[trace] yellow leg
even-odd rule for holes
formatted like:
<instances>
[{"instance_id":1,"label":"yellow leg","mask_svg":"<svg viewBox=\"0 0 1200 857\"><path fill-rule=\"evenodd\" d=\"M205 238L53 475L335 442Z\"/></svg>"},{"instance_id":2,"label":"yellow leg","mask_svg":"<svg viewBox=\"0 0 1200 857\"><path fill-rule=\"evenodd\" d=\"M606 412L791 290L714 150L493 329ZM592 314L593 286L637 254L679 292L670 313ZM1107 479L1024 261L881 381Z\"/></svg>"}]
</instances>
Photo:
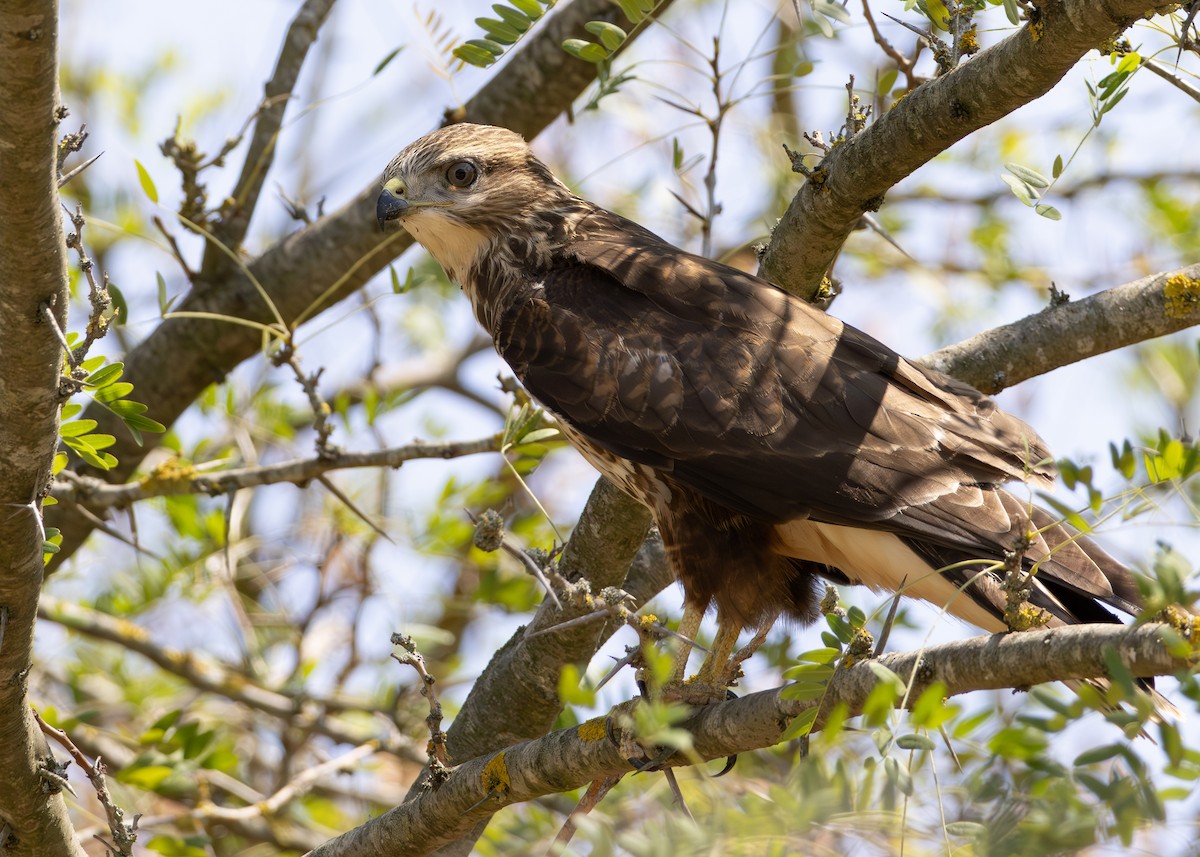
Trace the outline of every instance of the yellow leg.
<instances>
[{"instance_id":1,"label":"yellow leg","mask_svg":"<svg viewBox=\"0 0 1200 857\"><path fill-rule=\"evenodd\" d=\"M718 611L718 630L710 651L696 676L696 682L711 685L724 685L722 678L736 645L743 625L737 621L730 621Z\"/></svg>"},{"instance_id":2,"label":"yellow leg","mask_svg":"<svg viewBox=\"0 0 1200 857\"><path fill-rule=\"evenodd\" d=\"M685 607L678 628L677 633L688 640L695 640L699 630L704 610L689 603ZM692 648L689 643L679 641L680 647L675 657L670 682L679 683L684 680L687 664Z\"/></svg>"}]
</instances>

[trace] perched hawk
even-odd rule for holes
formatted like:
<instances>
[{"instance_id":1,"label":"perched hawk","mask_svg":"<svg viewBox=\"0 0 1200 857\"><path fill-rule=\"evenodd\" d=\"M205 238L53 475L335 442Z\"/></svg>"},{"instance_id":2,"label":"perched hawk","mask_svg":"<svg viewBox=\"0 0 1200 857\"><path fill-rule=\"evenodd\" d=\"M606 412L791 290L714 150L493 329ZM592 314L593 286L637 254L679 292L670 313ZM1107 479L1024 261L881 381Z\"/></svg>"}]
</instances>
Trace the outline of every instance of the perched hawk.
<instances>
[{"instance_id":1,"label":"perched hawk","mask_svg":"<svg viewBox=\"0 0 1200 857\"><path fill-rule=\"evenodd\" d=\"M443 128L410 144L387 167L376 210L381 226L396 219L464 287L477 318L530 394L558 418L565 433L591 464L652 511L693 615L716 603L721 629L761 625L781 613L808 623L817 614L817 577L920 597L989 632L1006 630L1005 565L1034 571L1027 599L1054 624L1118 621L1105 606L1134 613L1140 598L1131 573L1093 544L1001 484L1023 480L1050 482L1054 474L1047 450L1034 431L967 384L909 362L886 346L762 279L676 248L642 227L576 196L534 156L521 136L502 128L461 124Z\"/></svg>"}]
</instances>

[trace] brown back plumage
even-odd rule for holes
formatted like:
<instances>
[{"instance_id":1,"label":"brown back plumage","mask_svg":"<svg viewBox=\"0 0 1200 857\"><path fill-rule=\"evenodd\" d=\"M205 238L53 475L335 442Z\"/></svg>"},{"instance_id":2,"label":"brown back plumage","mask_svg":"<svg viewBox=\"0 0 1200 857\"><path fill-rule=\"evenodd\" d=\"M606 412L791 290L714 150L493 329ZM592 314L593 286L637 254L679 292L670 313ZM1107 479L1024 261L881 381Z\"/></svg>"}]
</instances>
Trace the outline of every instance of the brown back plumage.
<instances>
[{"instance_id":1,"label":"brown back plumage","mask_svg":"<svg viewBox=\"0 0 1200 857\"><path fill-rule=\"evenodd\" d=\"M533 396L564 423L570 436L595 465L652 508L689 599L754 623L782 609L804 620L813 616L813 574L894 590L904 578L916 595L938 601L970 621L995 630L1003 612L995 568L1014 549L1024 567L1038 570L1031 600L1060 622L1115 621L1101 603L1132 612L1139 599L1129 570L1037 508L998 488L1007 481L1053 479L1048 450L1032 429L965 384L910 363L891 349L757 277L679 250L638 225L571 195L510 131L461 126L436 132L403 151L386 173L452 202L404 221L459 278L500 351ZM437 189L437 172L459 159L475 159L481 174L476 186L448 196ZM438 240L436 230L446 225L479 231L480 246ZM975 564L936 576L935 569L969 561ZM919 585L899 568L921 571Z\"/></svg>"}]
</instances>

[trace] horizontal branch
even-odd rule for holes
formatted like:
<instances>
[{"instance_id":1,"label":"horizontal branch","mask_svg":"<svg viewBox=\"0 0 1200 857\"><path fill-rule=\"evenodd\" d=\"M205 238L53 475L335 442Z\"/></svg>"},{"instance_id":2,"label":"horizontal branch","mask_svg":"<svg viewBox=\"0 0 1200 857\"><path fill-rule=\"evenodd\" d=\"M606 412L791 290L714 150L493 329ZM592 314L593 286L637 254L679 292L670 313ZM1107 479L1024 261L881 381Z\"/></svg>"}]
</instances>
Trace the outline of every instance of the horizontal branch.
<instances>
[{"instance_id":1,"label":"horizontal branch","mask_svg":"<svg viewBox=\"0 0 1200 857\"><path fill-rule=\"evenodd\" d=\"M1174 6L1162 0L1111 0L1102 4L1089 0L1063 0L1039 5L1038 26L1026 26L942 76L915 88L865 130L832 149L816 168L815 177L804 182L781 219L762 258L760 273L798 296L811 297L862 214L879 208L888 189L960 140L1044 95L1086 54L1139 19Z\"/></svg>"},{"instance_id":2,"label":"horizontal branch","mask_svg":"<svg viewBox=\"0 0 1200 857\"><path fill-rule=\"evenodd\" d=\"M187 494L221 495L239 489L282 483L305 484L331 471L372 467L399 467L406 462L422 459L450 459L483 453L499 451L503 436L497 435L472 441L433 442L419 441L403 446L363 452L342 451L330 456L291 460L269 465L260 465L209 473L197 473L197 468L173 463L158 469L139 482L112 486L98 478L62 471L51 493L61 501L79 503L92 510L126 507L138 501L154 497Z\"/></svg>"},{"instance_id":3,"label":"horizontal branch","mask_svg":"<svg viewBox=\"0 0 1200 857\"><path fill-rule=\"evenodd\" d=\"M440 788L426 792L315 849L309 857L372 857L383 852L394 857L420 857L451 840L505 806L577 788L599 778L631 771L619 748L607 738L603 720L593 720L458 766ZM1022 687L1057 680L1101 678L1106 676L1105 651L1112 649L1135 677L1166 675L1191 667L1193 659L1172 656L1161 638L1166 625L1152 624L1135 627L1116 625L1085 625L1015 634L983 636L878 658L878 662L911 684L908 700L915 701L926 687L942 681L950 697L977 690ZM838 671L821 700L787 700L776 689L701 708L679 726L692 734L698 756L707 761L776 744L792 718L817 705L828 712L843 704L851 716L858 715L879 678L866 661ZM666 765L685 765L687 761L674 757ZM819 715L813 730L824 727Z\"/></svg>"},{"instance_id":4,"label":"horizontal branch","mask_svg":"<svg viewBox=\"0 0 1200 857\"><path fill-rule=\"evenodd\" d=\"M281 719L293 727L313 731L342 743L355 744L377 739L381 748L409 761L423 762L425 757L409 739L389 727L386 739L364 733L364 729L347 726L331 715L335 712L370 711L370 705L355 706L345 700L327 699L302 694L290 695L260 686L245 674L229 669L211 657L195 651L184 652L152 642L143 628L130 622L43 594L38 609L38 616L92 638L112 643L147 659L165 671L199 690L216 694L252 709Z\"/></svg>"},{"instance_id":5,"label":"horizontal branch","mask_svg":"<svg viewBox=\"0 0 1200 857\"><path fill-rule=\"evenodd\" d=\"M1025 380L1096 355L1178 331L1200 323L1200 262L1171 272L1161 273L1103 291L1087 298L1050 307L1018 321L986 331L926 356L919 362L964 381L987 393L994 393Z\"/></svg>"}]
</instances>

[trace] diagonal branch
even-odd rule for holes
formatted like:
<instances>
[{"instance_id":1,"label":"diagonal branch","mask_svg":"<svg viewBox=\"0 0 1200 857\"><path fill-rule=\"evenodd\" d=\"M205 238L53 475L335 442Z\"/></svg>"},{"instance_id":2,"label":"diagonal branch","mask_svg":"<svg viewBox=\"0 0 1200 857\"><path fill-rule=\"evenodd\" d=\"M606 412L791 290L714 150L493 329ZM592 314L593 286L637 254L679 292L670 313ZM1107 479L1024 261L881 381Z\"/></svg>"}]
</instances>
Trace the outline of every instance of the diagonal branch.
<instances>
[{"instance_id":1,"label":"diagonal branch","mask_svg":"<svg viewBox=\"0 0 1200 857\"><path fill-rule=\"evenodd\" d=\"M227 248L237 249L241 246L275 155L276 145L286 110L306 57L336 0L306 0L288 27L272 77L265 85L263 98L240 175L231 195L221 207L221 221L212 229L215 241ZM229 264L229 258L210 242L205 249L200 275L203 280L210 280Z\"/></svg>"},{"instance_id":2,"label":"diagonal branch","mask_svg":"<svg viewBox=\"0 0 1200 857\"><path fill-rule=\"evenodd\" d=\"M1104 652L1113 650L1134 676L1168 675L1192 667L1197 657L1174 657L1163 640L1164 624L1138 626L1090 625L972 638L905 653L895 653L838 670L821 700L782 699L780 688L701 708L679 726L693 734L696 755L705 761L775 745L792 719L817 705L825 713L844 705L848 716L856 716L880 679L871 666L881 664L911 685L907 700L916 701L925 688L942 681L949 697L977 690L1022 687L1058 680L1101 678L1108 674ZM608 739L603 717L460 765L440 788L427 792L315 849L309 857L365 857L382 853L397 857L416 857L430 853L505 806L580 787L599 778L630 771L618 745ZM664 764L671 766L688 764L683 758L673 757ZM812 729L821 730L825 721L819 713Z\"/></svg>"},{"instance_id":3,"label":"diagonal branch","mask_svg":"<svg viewBox=\"0 0 1200 857\"><path fill-rule=\"evenodd\" d=\"M921 359L923 364L961 379L987 393L994 393L1025 380L1093 356L1200 324L1200 262L1172 272L1161 273L1117 286L1084 299L1050 307L1018 321L977 334L961 342L943 348Z\"/></svg>"},{"instance_id":4,"label":"diagonal branch","mask_svg":"<svg viewBox=\"0 0 1200 857\"><path fill-rule=\"evenodd\" d=\"M806 180L786 210L763 256L759 273L795 294L811 298L861 215L879 209L887 190L958 141L1047 93L1087 52L1140 19L1174 6L1161 0L1112 0L1103 4L1087 0L1064 0L1037 6L1041 14L1036 26L1027 26L944 75L918 87L864 131L830 150L815 171L820 181Z\"/></svg>"}]
</instances>

